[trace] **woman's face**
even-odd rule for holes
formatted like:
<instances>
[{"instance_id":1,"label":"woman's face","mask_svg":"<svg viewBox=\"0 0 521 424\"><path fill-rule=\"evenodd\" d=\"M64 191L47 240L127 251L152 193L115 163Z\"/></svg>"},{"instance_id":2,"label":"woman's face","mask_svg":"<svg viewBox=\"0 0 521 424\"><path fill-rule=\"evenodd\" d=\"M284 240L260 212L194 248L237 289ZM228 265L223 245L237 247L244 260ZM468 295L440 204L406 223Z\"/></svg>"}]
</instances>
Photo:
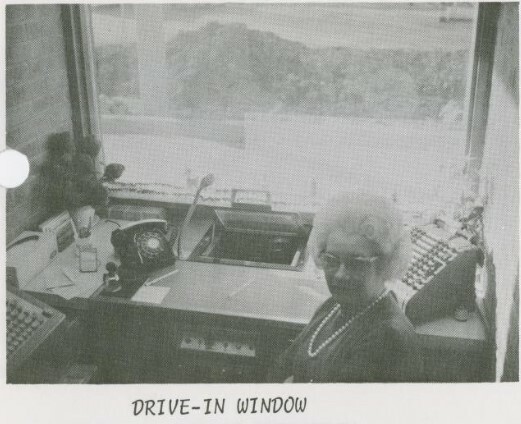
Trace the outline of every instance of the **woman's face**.
<instances>
[{"instance_id":1,"label":"woman's face","mask_svg":"<svg viewBox=\"0 0 521 424\"><path fill-rule=\"evenodd\" d=\"M330 292L335 300L342 305L356 308L367 304L380 294L385 283L377 271L377 264L380 259L377 255L374 244L362 236L353 234L349 235L340 229L334 229L327 238L325 249L320 256L320 260Z\"/></svg>"}]
</instances>

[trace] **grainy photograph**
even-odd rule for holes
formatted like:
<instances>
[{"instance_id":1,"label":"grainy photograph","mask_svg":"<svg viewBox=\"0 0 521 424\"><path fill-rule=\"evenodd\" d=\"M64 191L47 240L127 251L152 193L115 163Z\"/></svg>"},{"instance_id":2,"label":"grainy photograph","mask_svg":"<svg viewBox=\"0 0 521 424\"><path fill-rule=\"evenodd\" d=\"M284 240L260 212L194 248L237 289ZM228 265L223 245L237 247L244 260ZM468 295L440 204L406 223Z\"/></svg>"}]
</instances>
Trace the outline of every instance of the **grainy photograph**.
<instances>
[{"instance_id":1,"label":"grainy photograph","mask_svg":"<svg viewBox=\"0 0 521 424\"><path fill-rule=\"evenodd\" d=\"M313 383L433 383L518 382L518 377L519 55L518 3L305 3L63 4L5 6L6 88L6 145L28 156L31 171L26 181L6 194L6 384ZM238 402L238 413L304 412L303 399L278 397ZM135 401L133 415L162 415L164 403ZM201 413L224 411L224 400L201 402Z\"/></svg>"}]
</instances>

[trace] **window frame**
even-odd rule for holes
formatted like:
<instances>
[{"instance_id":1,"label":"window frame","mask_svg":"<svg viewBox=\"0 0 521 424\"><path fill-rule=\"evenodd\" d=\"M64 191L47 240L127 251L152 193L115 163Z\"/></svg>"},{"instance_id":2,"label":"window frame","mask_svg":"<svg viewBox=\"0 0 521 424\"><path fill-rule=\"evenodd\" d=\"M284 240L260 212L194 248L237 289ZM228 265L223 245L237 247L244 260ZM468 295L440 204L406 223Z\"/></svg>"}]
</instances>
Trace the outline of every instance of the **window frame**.
<instances>
[{"instance_id":1,"label":"window frame","mask_svg":"<svg viewBox=\"0 0 521 424\"><path fill-rule=\"evenodd\" d=\"M479 3L473 40L474 45L473 52L473 62L469 77L471 82L469 88L468 110L466 134L466 143L465 152L467 159L466 173L469 178L474 178L472 189L474 194L478 194L479 174L484 153L492 80L494 57L497 29L500 7L500 3Z\"/></svg>"},{"instance_id":2,"label":"window frame","mask_svg":"<svg viewBox=\"0 0 521 424\"><path fill-rule=\"evenodd\" d=\"M104 151L101 133L99 110L97 100L97 90L95 80L95 75L92 30L88 5L84 4L67 4L61 6L62 22L65 38L65 43L68 73L69 87L72 109L72 118L74 138L78 140L88 135L94 135L100 141L101 147L96 165L99 172L104 162Z\"/></svg>"}]
</instances>

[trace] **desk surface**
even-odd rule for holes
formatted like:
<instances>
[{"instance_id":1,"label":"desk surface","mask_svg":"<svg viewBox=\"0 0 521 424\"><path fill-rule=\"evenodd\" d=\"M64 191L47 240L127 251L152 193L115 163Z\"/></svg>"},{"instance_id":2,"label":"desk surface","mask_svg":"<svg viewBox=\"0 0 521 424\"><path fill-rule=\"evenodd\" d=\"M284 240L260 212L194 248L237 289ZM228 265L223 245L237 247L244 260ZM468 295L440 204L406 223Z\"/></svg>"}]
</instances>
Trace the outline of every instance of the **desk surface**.
<instances>
[{"instance_id":1,"label":"desk surface","mask_svg":"<svg viewBox=\"0 0 521 424\"><path fill-rule=\"evenodd\" d=\"M62 298L68 300L75 298L84 299L88 298L100 287L103 282L103 274L106 272L105 267L106 263L110 261L118 262L114 256L114 251L110 241L111 232L118 226L110 222L100 221L94 228L91 238L91 244L97 248L98 262L98 272L81 273L79 270L79 259L76 254L76 247L74 243L62 252L58 254L42 272L22 287L21 289L29 291Z\"/></svg>"},{"instance_id":2,"label":"desk surface","mask_svg":"<svg viewBox=\"0 0 521 424\"><path fill-rule=\"evenodd\" d=\"M329 295L322 273L315 268L313 261L308 260L303 271L293 271L180 261L175 264L176 272L157 282L151 287L164 287L163 291L168 293L152 306L181 310L240 317L244 317L300 324L308 323L315 310ZM114 223L102 221L94 228L91 242L98 249L99 269L94 273L80 273L74 245L61 252L40 274L21 289L41 294L46 298L53 297L59 301L82 301L92 296L101 286L106 263L112 261L117 262L110 240L111 231L117 227ZM473 313L467 322L462 323L448 317L418 326L416 330L421 337L428 338L435 343L457 339L480 343L487 339L479 314ZM183 245L187 252L194 248L212 223L207 220L194 219L183 239ZM74 280L75 285L48 290L48 288L70 284ZM164 271L158 271L159 276Z\"/></svg>"},{"instance_id":3,"label":"desk surface","mask_svg":"<svg viewBox=\"0 0 521 424\"><path fill-rule=\"evenodd\" d=\"M304 324L308 323L317 307L328 297L327 287L322 278L313 278L309 275L298 272L215 264L184 262L180 261L176 264L177 272L156 283L153 287L163 286L170 289L159 305L163 307L217 314Z\"/></svg>"},{"instance_id":4,"label":"desk surface","mask_svg":"<svg viewBox=\"0 0 521 424\"><path fill-rule=\"evenodd\" d=\"M309 261L303 271L290 271L182 261L175 263L176 273L157 282L152 287L166 287L169 293L155 306L181 310L280 321L301 324L307 324L318 306L329 296L323 275L314 267L313 261ZM94 228L91 241L98 250L99 269L95 273L79 273L78 259L75 254L75 246L71 245L57 256L39 275L22 288L28 291L42 293L47 297L57 297L67 300L83 300L92 296L102 286L105 264L110 261L117 262L110 240L111 231L117 227L114 223L102 221ZM194 248L212 223L204 220L194 220L183 239L183 245L187 252ZM156 276L169 271L165 270L155 272ZM74 285L70 285L72 278Z\"/></svg>"}]
</instances>

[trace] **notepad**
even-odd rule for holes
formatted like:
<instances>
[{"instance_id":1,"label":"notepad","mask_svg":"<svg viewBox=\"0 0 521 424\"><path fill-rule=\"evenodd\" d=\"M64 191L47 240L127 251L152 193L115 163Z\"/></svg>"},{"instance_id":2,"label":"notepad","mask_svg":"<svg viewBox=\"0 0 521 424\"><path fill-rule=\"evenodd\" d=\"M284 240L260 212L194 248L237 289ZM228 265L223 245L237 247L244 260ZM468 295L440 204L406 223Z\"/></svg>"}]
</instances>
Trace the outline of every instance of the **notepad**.
<instances>
[{"instance_id":1,"label":"notepad","mask_svg":"<svg viewBox=\"0 0 521 424\"><path fill-rule=\"evenodd\" d=\"M158 286L143 286L138 290L132 298L132 301L139 302L149 303L160 304L166 296L170 290L170 287Z\"/></svg>"}]
</instances>

